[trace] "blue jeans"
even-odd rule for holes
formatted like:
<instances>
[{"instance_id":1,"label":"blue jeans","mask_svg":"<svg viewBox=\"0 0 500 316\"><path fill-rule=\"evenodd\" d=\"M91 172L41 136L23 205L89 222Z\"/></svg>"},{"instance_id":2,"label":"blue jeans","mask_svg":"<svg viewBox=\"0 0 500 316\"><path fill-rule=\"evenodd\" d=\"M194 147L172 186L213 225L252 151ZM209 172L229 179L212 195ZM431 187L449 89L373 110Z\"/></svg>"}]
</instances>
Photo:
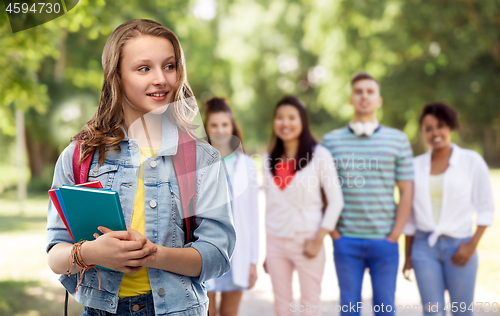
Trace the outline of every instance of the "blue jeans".
<instances>
[{"instance_id":1,"label":"blue jeans","mask_svg":"<svg viewBox=\"0 0 500 316\"><path fill-rule=\"evenodd\" d=\"M451 310L453 315L459 315L464 316L473 315L474 306L472 304L472 310L467 309L473 302L476 277L478 265L477 253L475 252L469 262L463 267L458 267L451 264L451 258L457 251L461 242L467 242L471 238L459 239L441 235L433 248L429 246L427 240L429 233L417 231L414 237L411 254L412 263L415 273L424 311L424 315L444 315L443 311L445 306L444 295L445 290L448 289L451 305L447 308ZM428 306L432 306L431 310Z\"/></svg>"},{"instance_id":2,"label":"blue jeans","mask_svg":"<svg viewBox=\"0 0 500 316\"><path fill-rule=\"evenodd\" d=\"M79 316L83 316L146 316L154 316L155 314L153 299L151 292L150 293L142 295L132 297L122 298L119 299L116 315L105 311L92 308L84 306L84 313Z\"/></svg>"},{"instance_id":3,"label":"blue jeans","mask_svg":"<svg viewBox=\"0 0 500 316\"><path fill-rule=\"evenodd\" d=\"M362 308L362 301L361 294L363 277L366 269L368 267L372 282L373 296L373 310L376 315L395 315L395 304L394 306L397 272L398 274L399 254L398 243L394 243L384 239L366 239L352 238L343 236L334 241L334 259L340 292L341 315L351 315L355 316L360 315Z\"/></svg>"}]
</instances>

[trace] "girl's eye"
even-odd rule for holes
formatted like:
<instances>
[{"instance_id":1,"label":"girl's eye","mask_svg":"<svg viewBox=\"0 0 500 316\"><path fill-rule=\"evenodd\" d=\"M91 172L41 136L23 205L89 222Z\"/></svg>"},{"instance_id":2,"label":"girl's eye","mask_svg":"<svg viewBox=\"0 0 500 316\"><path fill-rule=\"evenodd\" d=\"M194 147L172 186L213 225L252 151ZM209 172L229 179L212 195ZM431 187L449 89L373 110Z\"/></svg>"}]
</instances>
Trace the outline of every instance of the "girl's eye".
<instances>
[{"instance_id":1,"label":"girl's eye","mask_svg":"<svg viewBox=\"0 0 500 316\"><path fill-rule=\"evenodd\" d=\"M139 71L141 72L145 72L149 70L149 68L147 67L143 67L139 68Z\"/></svg>"},{"instance_id":2,"label":"girl's eye","mask_svg":"<svg viewBox=\"0 0 500 316\"><path fill-rule=\"evenodd\" d=\"M174 69L174 65L172 64L165 66L165 69L169 70L173 70Z\"/></svg>"}]
</instances>

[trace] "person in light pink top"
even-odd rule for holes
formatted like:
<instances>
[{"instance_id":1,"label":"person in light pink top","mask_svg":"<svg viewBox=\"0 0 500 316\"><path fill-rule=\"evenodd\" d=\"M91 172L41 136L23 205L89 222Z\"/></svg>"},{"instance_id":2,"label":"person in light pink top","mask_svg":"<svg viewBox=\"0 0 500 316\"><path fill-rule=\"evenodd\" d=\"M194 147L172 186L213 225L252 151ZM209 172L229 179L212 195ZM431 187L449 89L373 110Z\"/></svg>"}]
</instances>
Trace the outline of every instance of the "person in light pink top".
<instances>
[{"instance_id":1,"label":"person in light pink top","mask_svg":"<svg viewBox=\"0 0 500 316\"><path fill-rule=\"evenodd\" d=\"M325 261L323 242L325 236L334 230L343 205L343 199L333 158L327 149L317 143L310 132L305 105L295 96L286 96L278 103L274 113L273 128L273 138L270 152L264 157L264 186L266 194L266 220L267 248L264 268L271 278L275 300L274 307L276 316L295 315L296 310L307 315L321 315L320 301L321 285ZM302 296L299 303L293 302L292 277L294 270L298 272ZM322 200L322 191L326 194Z\"/></svg>"}]
</instances>

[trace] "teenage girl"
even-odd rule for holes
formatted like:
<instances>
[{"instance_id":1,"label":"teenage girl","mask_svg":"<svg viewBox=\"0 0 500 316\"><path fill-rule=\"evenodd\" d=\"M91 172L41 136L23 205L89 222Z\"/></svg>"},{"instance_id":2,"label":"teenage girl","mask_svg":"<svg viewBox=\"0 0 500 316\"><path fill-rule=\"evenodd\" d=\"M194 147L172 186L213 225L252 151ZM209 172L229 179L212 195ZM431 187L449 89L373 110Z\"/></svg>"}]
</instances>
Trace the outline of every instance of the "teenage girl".
<instances>
[{"instance_id":1,"label":"teenage girl","mask_svg":"<svg viewBox=\"0 0 500 316\"><path fill-rule=\"evenodd\" d=\"M236 244L231 264L231 270L224 275L209 282L211 286L208 290L208 296L210 301L209 310L212 316L217 316L216 299L216 293L221 291L219 311L221 316L236 316L242 296L244 290L252 288L257 280L258 246L258 192L257 173L255 164L251 158L243 152L241 142L242 136L230 108L223 98L212 98L206 102L205 117L205 129L208 134L210 142L221 154L229 179L233 195L232 204L233 215L237 238Z\"/></svg>"},{"instance_id":2,"label":"teenage girl","mask_svg":"<svg viewBox=\"0 0 500 316\"><path fill-rule=\"evenodd\" d=\"M193 241L185 244L185 229L178 183L172 158L177 153L179 136L182 131L192 133L194 127L191 123L189 114L195 110L195 102L187 102L193 95L187 81L183 53L176 35L161 24L148 20L132 20L121 25L111 34L104 48L102 58L104 81L98 109L91 120L72 138L72 142L61 154L56 164L52 188L75 183L72 162L76 141L81 143L80 162L86 159L94 149L87 181L99 180L103 186L119 193L125 221L128 227L128 231L111 231L104 227L98 227L102 234L95 239L74 244L54 206L50 202L48 210L48 235L47 248L49 265L54 272L61 275L60 280L65 287L85 309L84 315L201 315L206 316L208 312L208 300L204 282L221 275L230 269L230 259L235 245L235 233L232 221L226 177L220 162L220 155L213 147L201 141L196 140L196 174L195 217ZM142 130L133 127L151 112L155 113ZM88 269L96 265L111 269Z\"/></svg>"},{"instance_id":3,"label":"teenage girl","mask_svg":"<svg viewBox=\"0 0 500 316\"><path fill-rule=\"evenodd\" d=\"M325 260L323 241L325 236L334 230L343 205L343 198L333 158L327 149L317 143L311 134L305 106L297 97L287 96L278 102L274 113L273 128L273 142L270 152L264 157L266 201L266 220L267 246L265 268L271 277L275 300L275 312L277 316L294 315L296 310L303 311L308 315L321 315L320 302L321 284ZM293 270L297 270L301 289L301 304L293 303L292 278ZM322 189L326 197L327 206L323 214Z\"/></svg>"},{"instance_id":4,"label":"teenage girl","mask_svg":"<svg viewBox=\"0 0 500 316\"><path fill-rule=\"evenodd\" d=\"M480 155L472 150L464 149L451 142L451 133L459 128L457 112L446 104L437 102L428 104L423 109L419 120L423 138L431 150L413 159L415 175L415 191L411 216L405 228L406 240L406 257L403 273L409 280L409 272L413 267L424 310L424 315L428 316L446 313L445 290L448 289L453 315L474 315L474 293L478 264L477 247L487 227L493 225L494 211L493 195L490 183L488 166ZM473 232L473 215L477 229Z\"/></svg>"}]
</instances>

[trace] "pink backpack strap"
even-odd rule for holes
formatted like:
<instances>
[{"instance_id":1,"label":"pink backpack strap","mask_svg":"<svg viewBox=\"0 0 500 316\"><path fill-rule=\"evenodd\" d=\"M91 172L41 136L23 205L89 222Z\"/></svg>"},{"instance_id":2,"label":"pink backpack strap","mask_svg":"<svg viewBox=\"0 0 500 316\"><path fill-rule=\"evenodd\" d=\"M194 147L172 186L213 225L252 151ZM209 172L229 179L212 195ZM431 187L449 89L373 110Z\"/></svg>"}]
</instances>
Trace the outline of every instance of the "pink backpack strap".
<instances>
[{"instance_id":1,"label":"pink backpack strap","mask_svg":"<svg viewBox=\"0 0 500 316\"><path fill-rule=\"evenodd\" d=\"M81 184L87 182L89 169L90 169L90 164L93 156L94 150L92 150L91 154L84 160L82 164L79 164L80 156L80 154L81 142L77 142L73 155L73 172L75 183L76 184Z\"/></svg>"},{"instance_id":2,"label":"pink backpack strap","mask_svg":"<svg viewBox=\"0 0 500 316\"><path fill-rule=\"evenodd\" d=\"M179 134L177 153L173 157L174 166L178 181L182 206L186 229L186 244L193 240L195 205L196 179L196 145L195 140L185 131L178 129L178 136Z\"/></svg>"}]
</instances>

